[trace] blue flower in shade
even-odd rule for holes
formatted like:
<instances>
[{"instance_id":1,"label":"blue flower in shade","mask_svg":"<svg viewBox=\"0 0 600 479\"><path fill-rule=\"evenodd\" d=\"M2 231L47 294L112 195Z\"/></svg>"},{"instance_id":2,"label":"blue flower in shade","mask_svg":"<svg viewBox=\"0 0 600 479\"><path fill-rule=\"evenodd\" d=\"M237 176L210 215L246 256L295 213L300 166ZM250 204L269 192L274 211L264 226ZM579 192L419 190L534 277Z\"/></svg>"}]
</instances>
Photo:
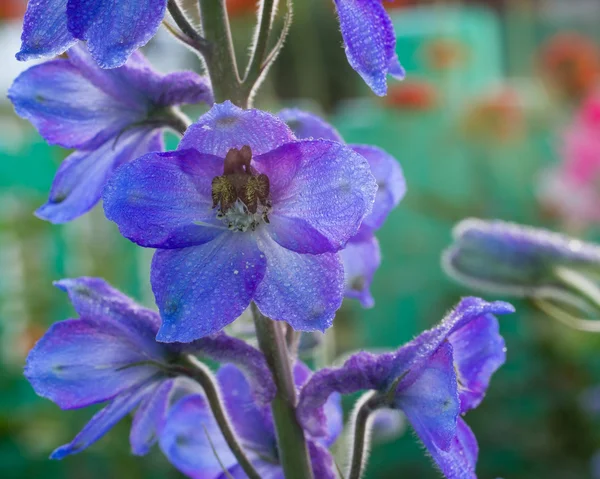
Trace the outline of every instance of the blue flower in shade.
<instances>
[{"instance_id":1,"label":"blue flower in shade","mask_svg":"<svg viewBox=\"0 0 600 479\"><path fill-rule=\"evenodd\" d=\"M251 384L254 396L260 404L266 404L274 398L275 390L265 359L260 352L240 340L222 334L205 338L191 344L161 344L154 340L161 321L158 313L141 307L101 279L93 278L59 280L56 285L67 292L75 309L80 317L59 322L53 325L34 347L27 358L25 375L38 395L50 399L63 409L76 409L103 402L108 402L70 443L55 450L51 457L57 459L82 451L99 439L122 418L136 407L130 438L133 454L145 455L156 440L164 422L173 393L201 392L198 386L189 379L171 374L168 368L183 354L194 354L217 361L236 364L243 370Z\"/></svg>"},{"instance_id":2,"label":"blue flower in shade","mask_svg":"<svg viewBox=\"0 0 600 479\"><path fill-rule=\"evenodd\" d=\"M247 477L230 451L202 395L189 395L178 402L171 409L159 439L160 447L172 464L192 479L224 479L232 477L242 479ZM256 404L251 394L247 380L235 366L225 365L217 373L226 407L240 441L261 477L272 479L285 479L280 463L271 409ZM307 441L315 479L333 479L337 477L333 460L327 449L337 438L343 427L340 395L331 395L321 412L324 418L325 434L317 438L307 435ZM296 363L294 373L296 385L300 389L310 377L311 371L302 363Z\"/></svg>"},{"instance_id":3,"label":"blue flower in shade","mask_svg":"<svg viewBox=\"0 0 600 479\"><path fill-rule=\"evenodd\" d=\"M21 50L17 54L17 59L23 61L44 57L50 57L64 52L78 40L86 41L94 60L103 68L113 68L123 65L134 51L148 42L155 34L163 19L166 10L167 0L108 1L104 0L30 0L24 19Z\"/></svg>"},{"instance_id":4,"label":"blue flower in shade","mask_svg":"<svg viewBox=\"0 0 600 479\"><path fill-rule=\"evenodd\" d=\"M173 123L178 115L172 106L185 103L212 102L212 93L207 80L191 72L179 72L164 76L155 72L140 53L135 53L123 67L110 70L99 70L83 46L75 46L68 51L68 59L58 59L34 66L18 76L8 93L18 115L29 120L49 143L77 150L62 163L53 182L48 202L35 212L39 217L55 223L67 222L89 211L99 200L106 181L118 166L148 152L163 149L163 129Z\"/></svg>"},{"instance_id":5,"label":"blue flower in shade","mask_svg":"<svg viewBox=\"0 0 600 479\"><path fill-rule=\"evenodd\" d=\"M310 379L301 392L297 412L300 422L315 436L327 434L322 421L318 421L316 413L334 392L347 394L362 390L375 390L387 399L387 407L402 410L442 472L450 479L474 479L478 448L474 435L460 415L478 406L484 396L492 375L505 361L505 349L504 342L498 331L498 322L494 315L514 312L512 306L503 302L489 303L473 297L463 299L455 309L447 315L437 327L425 332L395 352L377 355L363 352L351 356L340 369L322 369Z\"/></svg>"},{"instance_id":6,"label":"blue flower in shade","mask_svg":"<svg viewBox=\"0 0 600 479\"><path fill-rule=\"evenodd\" d=\"M379 244L373 233L381 227L391 210L399 203L406 193L406 185L402 170L398 161L383 150L374 146L353 144L348 146L366 159L377 182L378 188L372 211L365 219L356 235L351 238L344 249L340 253L344 265L346 289L344 294L348 297L360 300L363 307L371 307L375 304L369 289L375 272L380 265L381 259ZM314 114L296 109L285 109L278 114L288 125L299 139L320 138L339 142L343 142L342 137L333 127Z\"/></svg>"},{"instance_id":7,"label":"blue flower in shade","mask_svg":"<svg viewBox=\"0 0 600 479\"><path fill-rule=\"evenodd\" d=\"M600 263L600 246L546 230L497 220L466 219L457 224L453 232L454 244L445 251L442 259L443 267L448 274L460 282L480 290L516 296L541 296L549 298L556 298L564 296L565 287L558 280L557 272L558 268L577 270L598 270Z\"/></svg>"},{"instance_id":8,"label":"blue flower in shade","mask_svg":"<svg viewBox=\"0 0 600 479\"><path fill-rule=\"evenodd\" d=\"M343 298L344 272L338 253L357 232L372 208L377 186L365 159L343 144L325 140L297 140L283 121L268 113L257 110L243 110L227 102L215 106L188 129L177 150L163 154L152 153L119 168L103 192L106 216L117 223L123 235L142 246L158 248L153 260L151 276L152 286L163 320L158 336L159 341L188 342L220 330L233 321L254 301L263 314L273 319L286 321L296 330L323 330L330 326Z\"/></svg>"},{"instance_id":9,"label":"blue flower in shade","mask_svg":"<svg viewBox=\"0 0 600 479\"><path fill-rule=\"evenodd\" d=\"M387 74L401 80L405 77L405 72L398 59L396 52L396 37L392 22L383 5L383 0L334 0L337 10L347 58L353 69L358 72L373 92L380 96L386 95L387 89Z\"/></svg>"}]
</instances>

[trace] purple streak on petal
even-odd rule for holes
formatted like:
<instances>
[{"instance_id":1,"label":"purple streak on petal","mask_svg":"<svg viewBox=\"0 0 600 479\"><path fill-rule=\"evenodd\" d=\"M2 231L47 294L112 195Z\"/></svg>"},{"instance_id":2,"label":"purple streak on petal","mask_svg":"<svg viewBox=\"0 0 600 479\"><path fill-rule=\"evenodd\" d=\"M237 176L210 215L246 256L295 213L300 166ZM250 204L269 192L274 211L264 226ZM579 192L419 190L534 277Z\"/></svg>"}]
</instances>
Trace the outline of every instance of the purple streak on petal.
<instances>
[{"instance_id":1,"label":"purple streak on petal","mask_svg":"<svg viewBox=\"0 0 600 479\"><path fill-rule=\"evenodd\" d=\"M64 160L58 170L53 182L47 203L41 206L35 213L39 218L55 223L64 223L75 219L84 214L94 207L100 199L105 185L119 166L132 160L152 150L159 150L163 149L162 131L132 130L116 140L110 138L100 147L92 151L76 151Z\"/></svg>"},{"instance_id":2,"label":"purple streak on petal","mask_svg":"<svg viewBox=\"0 0 600 479\"><path fill-rule=\"evenodd\" d=\"M177 379L169 379L164 381L149 394L145 396L135 414L130 433L130 442L133 454L139 456L146 455L157 441L166 420L170 401L177 383Z\"/></svg>"},{"instance_id":3,"label":"purple streak on petal","mask_svg":"<svg viewBox=\"0 0 600 479\"><path fill-rule=\"evenodd\" d=\"M139 0L135 2L128 2L97 0L67 0L68 29L76 38L87 40L90 53L102 68L113 68L123 65L133 52L144 45L154 36L164 17L167 0Z\"/></svg>"},{"instance_id":4,"label":"purple streak on petal","mask_svg":"<svg viewBox=\"0 0 600 479\"><path fill-rule=\"evenodd\" d=\"M281 466L257 459L253 463L254 466L261 479L285 479ZM239 464L227 470L227 474L224 472L215 479L247 479L247 476Z\"/></svg>"},{"instance_id":5,"label":"purple streak on petal","mask_svg":"<svg viewBox=\"0 0 600 479\"><path fill-rule=\"evenodd\" d=\"M391 372L391 361L393 354L376 355L366 352L360 352L350 357L341 368L324 368L315 373L302 390L298 400L297 415L300 422L312 435L318 437L327 435L326 420L321 407L325 404L332 393L337 392L343 394L348 394L368 389L377 390L384 387L385 383Z\"/></svg>"},{"instance_id":6,"label":"purple streak on petal","mask_svg":"<svg viewBox=\"0 0 600 479\"><path fill-rule=\"evenodd\" d=\"M456 433L456 422L460 412L460 402L457 387L457 379L453 364L452 347L448 342L442 344L430 358L418 377L409 387L398 387L395 397L394 405L405 413L409 421L429 451L434 448L448 449Z\"/></svg>"},{"instance_id":7,"label":"purple streak on petal","mask_svg":"<svg viewBox=\"0 0 600 479\"><path fill-rule=\"evenodd\" d=\"M254 299L261 312L270 318L287 322L296 330L303 331L324 330L331 326L336 312L341 305L343 294L343 269L338 254L328 253L317 255L302 255L288 250L280 246L264 234L258 245L266 259L266 271L263 279L256 291Z\"/></svg>"},{"instance_id":8,"label":"purple streak on petal","mask_svg":"<svg viewBox=\"0 0 600 479\"><path fill-rule=\"evenodd\" d=\"M249 383L241 370L231 364L222 366L218 371L217 376L227 410L244 448L263 457L277 459L277 446L270 404L257 405Z\"/></svg>"},{"instance_id":9,"label":"purple streak on petal","mask_svg":"<svg viewBox=\"0 0 600 479\"><path fill-rule=\"evenodd\" d=\"M151 280L154 293L163 321L157 340L167 342L189 342L218 332L237 318L246 309L253 297L258 285L265 275L266 263L264 256L258 249L252 234L226 232L214 240L203 245L176 250L160 250L155 253L152 265Z\"/></svg>"},{"instance_id":10,"label":"purple streak on petal","mask_svg":"<svg viewBox=\"0 0 600 479\"><path fill-rule=\"evenodd\" d=\"M375 231L381 227L391 210L399 203L406 193L406 183L399 162L392 156L380 148L368 145L350 145L354 151L366 158L369 164L371 171L377 182L378 188L373 207L371 213L366 217L361 226L361 230L366 229L370 231Z\"/></svg>"},{"instance_id":11,"label":"purple streak on petal","mask_svg":"<svg viewBox=\"0 0 600 479\"><path fill-rule=\"evenodd\" d=\"M324 139L342 143L344 142L341 136L335 128L316 115L299 109L283 109L277 115L286 122L298 139Z\"/></svg>"},{"instance_id":12,"label":"purple streak on petal","mask_svg":"<svg viewBox=\"0 0 600 479\"><path fill-rule=\"evenodd\" d=\"M334 0L337 8L346 54L349 62L353 69L359 73L363 79L377 95L382 96L387 93L386 75L390 73L399 78L403 78L403 70L399 63L395 52L396 38L392 23L380 0Z\"/></svg>"},{"instance_id":13,"label":"purple streak on petal","mask_svg":"<svg viewBox=\"0 0 600 479\"><path fill-rule=\"evenodd\" d=\"M15 81L8 92L8 96L13 104L18 115L30 121L48 142L68 148L96 148L115 136L126 126L143 118L144 113L132 108L124 110L122 104L97 86L91 84L78 68L65 59L59 59L33 66L21 74Z\"/></svg>"},{"instance_id":14,"label":"purple streak on petal","mask_svg":"<svg viewBox=\"0 0 600 479\"><path fill-rule=\"evenodd\" d=\"M237 461L231 452L222 435L204 398L199 395L192 395L184 398L172 407L159 439L161 449L171 463L180 471L193 479L215 479L223 472L221 463L228 469L236 465ZM218 459L213 451L213 446L218 455Z\"/></svg>"},{"instance_id":15,"label":"purple streak on petal","mask_svg":"<svg viewBox=\"0 0 600 479\"><path fill-rule=\"evenodd\" d=\"M19 61L24 61L57 55L67 50L76 40L68 30L67 25L67 0L30 0L24 18L21 49L16 56Z\"/></svg>"},{"instance_id":16,"label":"purple streak on petal","mask_svg":"<svg viewBox=\"0 0 600 479\"><path fill-rule=\"evenodd\" d=\"M252 109L244 110L227 101L220 104L215 104L210 111L203 115L188 129L180 143L178 149L193 148L200 152L219 156L223 159L229 150L247 145L251 147L253 155L261 155L295 139L291 131L283 121L275 116L263 111Z\"/></svg>"},{"instance_id":17,"label":"purple streak on petal","mask_svg":"<svg viewBox=\"0 0 600 479\"><path fill-rule=\"evenodd\" d=\"M255 400L263 404L269 404L273 399L276 393L276 389L271 373L264 356L261 352L244 341L227 335L223 333L219 333L213 336L205 337L185 345L185 351L190 352L223 364L228 363L233 364L243 372L248 382Z\"/></svg>"},{"instance_id":18,"label":"purple streak on petal","mask_svg":"<svg viewBox=\"0 0 600 479\"><path fill-rule=\"evenodd\" d=\"M451 479L477 479L475 469L478 453L478 447L476 439L472 431L460 416L457 418L457 432L449 448L446 451L437 447L428 448L429 452L439 468L446 478Z\"/></svg>"},{"instance_id":19,"label":"purple streak on petal","mask_svg":"<svg viewBox=\"0 0 600 479\"><path fill-rule=\"evenodd\" d=\"M61 446L52 453L50 459L62 459L66 456L80 452L90 446L101 438L118 422L135 407L146 395L151 394L158 384L151 382L141 387L135 387L117 397L108 405L93 416L93 417L71 443Z\"/></svg>"},{"instance_id":20,"label":"purple streak on petal","mask_svg":"<svg viewBox=\"0 0 600 479\"><path fill-rule=\"evenodd\" d=\"M103 195L106 217L115 222L124 236L142 246L162 248L180 248L210 242L227 231L222 222L216 219L216 212L212 209L211 182L214 177L222 174L223 160L211 155L201 154L193 150L179 150L165 153L151 153L120 168L107 185Z\"/></svg>"},{"instance_id":21,"label":"purple streak on petal","mask_svg":"<svg viewBox=\"0 0 600 479\"><path fill-rule=\"evenodd\" d=\"M54 324L50 328L29 353L24 373L38 395L50 399L63 409L73 409L108 400L129 388L138 386L150 378L161 373L154 365L136 364L148 361L164 361L164 355L156 355L157 351L147 348L148 340L137 336L134 331L122 324L106 318L88 318L84 319L62 321Z\"/></svg>"},{"instance_id":22,"label":"purple streak on petal","mask_svg":"<svg viewBox=\"0 0 600 479\"><path fill-rule=\"evenodd\" d=\"M155 105L164 106L186 104L193 104L202 103L213 104L214 100L210 82L208 78L199 76L197 73L189 71L181 71L166 75L152 91L152 98Z\"/></svg>"},{"instance_id":23,"label":"purple streak on petal","mask_svg":"<svg viewBox=\"0 0 600 479\"><path fill-rule=\"evenodd\" d=\"M255 157L255 165L258 171L267 175L271 181L271 192L273 208L269 216L274 224L268 231L273 231L273 238L284 247L295 252L316 254L337 251L356 233L365 216L371 211L377 187L366 160L345 145L327 140L303 140L284 145L266 154ZM311 228L320 234L322 238L313 233L309 241L304 238ZM294 222L299 223L299 234L294 235ZM286 219L279 224L278 217Z\"/></svg>"},{"instance_id":24,"label":"purple streak on petal","mask_svg":"<svg viewBox=\"0 0 600 479\"><path fill-rule=\"evenodd\" d=\"M313 441L309 440L308 442L308 446L312 467L314 477L321 479L337 479L338 475L337 476L336 468L333 457L327 449L321 445Z\"/></svg>"},{"instance_id":25,"label":"purple streak on petal","mask_svg":"<svg viewBox=\"0 0 600 479\"><path fill-rule=\"evenodd\" d=\"M370 308L374 306L374 300L370 292L370 288L374 274L381 262L381 255L378 241L371 233L366 240L358 242L351 240L344 249L339 252L344 266L345 280L345 296L349 298L358 299L364 308Z\"/></svg>"},{"instance_id":26,"label":"purple streak on petal","mask_svg":"<svg viewBox=\"0 0 600 479\"><path fill-rule=\"evenodd\" d=\"M452 334L448 338L453 348L454 362L459 381L459 389L461 404L461 414L478 406L482 400L488 387L492 375L505 361L506 356L504 339L500 336L498 321L493 315L488 314L474 320Z\"/></svg>"},{"instance_id":27,"label":"purple streak on petal","mask_svg":"<svg viewBox=\"0 0 600 479\"><path fill-rule=\"evenodd\" d=\"M118 322L130 329L133 333L154 343L154 338L160 326L160 316L154 311L142 307L130 298L113 287L101 278L80 277L71 279L65 279L55 282L54 285L67 293L72 304L79 316L83 318L107 318ZM161 348L163 345L155 345Z\"/></svg>"}]
</instances>

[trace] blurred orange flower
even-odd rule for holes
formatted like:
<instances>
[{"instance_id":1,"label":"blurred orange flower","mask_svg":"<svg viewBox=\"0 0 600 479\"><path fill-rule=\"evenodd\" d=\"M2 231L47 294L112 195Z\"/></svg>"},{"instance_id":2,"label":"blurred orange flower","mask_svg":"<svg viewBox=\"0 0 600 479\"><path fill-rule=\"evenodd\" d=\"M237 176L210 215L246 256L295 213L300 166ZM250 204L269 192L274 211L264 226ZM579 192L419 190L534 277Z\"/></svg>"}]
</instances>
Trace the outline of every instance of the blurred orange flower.
<instances>
[{"instance_id":1,"label":"blurred orange flower","mask_svg":"<svg viewBox=\"0 0 600 479\"><path fill-rule=\"evenodd\" d=\"M26 6L25 0L0 0L0 19L15 19L22 18L24 14Z\"/></svg>"},{"instance_id":2,"label":"blurred orange flower","mask_svg":"<svg viewBox=\"0 0 600 479\"><path fill-rule=\"evenodd\" d=\"M394 108L399 109L417 111L425 111L434 108L438 102L438 93L435 86L423 80L404 80L403 82L391 85L389 88L388 93L384 100L387 105Z\"/></svg>"},{"instance_id":3,"label":"blurred orange flower","mask_svg":"<svg viewBox=\"0 0 600 479\"><path fill-rule=\"evenodd\" d=\"M255 12L258 4L257 0L227 0L226 4L227 4L228 13L232 16L242 15Z\"/></svg>"},{"instance_id":4,"label":"blurred orange flower","mask_svg":"<svg viewBox=\"0 0 600 479\"><path fill-rule=\"evenodd\" d=\"M592 39L577 33L559 33L552 37L542 46L539 57L539 66L542 76L547 82L549 86L562 96L569 100L579 101L590 93L597 84L600 78L600 54L597 46Z\"/></svg>"}]
</instances>

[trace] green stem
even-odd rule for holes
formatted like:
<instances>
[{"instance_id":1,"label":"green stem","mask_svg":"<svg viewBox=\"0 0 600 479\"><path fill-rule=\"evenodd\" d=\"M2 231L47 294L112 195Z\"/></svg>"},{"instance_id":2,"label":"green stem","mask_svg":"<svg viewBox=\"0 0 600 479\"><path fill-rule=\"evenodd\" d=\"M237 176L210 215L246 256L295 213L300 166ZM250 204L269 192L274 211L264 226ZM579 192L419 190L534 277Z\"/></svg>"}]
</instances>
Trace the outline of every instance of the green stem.
<instances>
[{"instance_id":1,"label":"green stem","mask_svg":"<svg viewBox=\"0 0 600 479\"><path fill-rule=\"evenodd\" d=\"M364 465L366 462L368 451L368 445L370 437L369 428L369 420L371 413L380 408L386 401L386 397L379 394L375 391L364 394L359 401L355 409L354 418L352 454L348 479L360 479L362 474Z\"/></svg>"},{"instance_id":2,"label":"green stem","mask_svg":"<svg viewBox=\"0 0 600 479\"><path fill-rule=\"evenodd\" d=\"M272 25L274 8L276 4L276 0L263 0L260 15L259 23L257 27L257 31L251 58L249 62L243 84L247 85L248 90L251 90L260 76L262 69L262 65L266 55L267 47Z\"/></svg>"},{"instance_id":3,"label":"green stem","mask_svg":"<svg viewBox=\"0 0 600 479\"><path fill-rule=\"evenodd\" d=\"M193 356L184 356L182 366L172 366L170 369L175 372L186 375L199 383L202 387L214 417L231 451L246 474L249 479L261 479L260 475L249 460L240 444L225 410L220 395L215 379L210 370Z\"/></svg>"},{"instance_id":4,"label":"green stem","mask_svg":"<svg viewBox=\"0 0 600 479\"><path fill-rule=\"evenodd\" d=\"M228 100L241 107L245 108L247 103L247 95L242 91L231 34L225 0L199 0L204 35L210 44L209 50L204 54L216 102L222 102Z\"/></svg>"},{"instance_id":5,"label":"green stem","mask_svg":"<svg viewBox=\"0 0 600 479\"><path fill-rule=\"evenodd\" d=\"M183 34L185 36L177 35L176 32L172 32L178 38L204 55L210 50L210 46L206 39L202 37L195 27L189 22L176 0L168 0L168 9L171 16Z\"/></svg>"},{"instance_id":6,"label":"green stem","mask_svg":"<svg viewBox=\"0 0 600 479\"><path fill-rule=\"evenodd\" d=\"M306 441L304 436L304 432L296 417L296 390L293 375L291 358L287 349L285 335L282 329L282 325L264 316L253 303L252 308L259 347L263 353L272 372L277 389L277 394L271 405L276 432L279 458L286 479L312 479L313 475Z\"/></svg>"}]
</instances>

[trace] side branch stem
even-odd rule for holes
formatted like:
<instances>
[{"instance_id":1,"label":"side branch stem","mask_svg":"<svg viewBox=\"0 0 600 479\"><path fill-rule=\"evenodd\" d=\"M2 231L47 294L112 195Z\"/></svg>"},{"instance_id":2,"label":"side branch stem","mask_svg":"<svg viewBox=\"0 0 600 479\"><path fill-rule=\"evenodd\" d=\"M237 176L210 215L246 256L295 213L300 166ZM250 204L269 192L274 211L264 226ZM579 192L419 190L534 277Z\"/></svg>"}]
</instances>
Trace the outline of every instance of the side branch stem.
<instances>
[{"instance_id":1,"label":"side branch stem","mask_svg":"<svg viewBox=\"0 0 600 479\"><path fill-rule=\"evenodd\" d=\"M348 479L360 479L363 471L363 467L366 461L370 437L369 424L371 413L380 408L386 402L386 398L374 391L365 394L360 400L356 407L354 415L354 421L352 454Z\"/></svg>"},{"instance_id":2,"label":"side branch stem","mask_svg":"<svg viewBox=\"0 0 600 479\"><path fill-rule=\"evenodd\" d=\"M208 368L193 356L185 356L183 359L183 366L173 366L174 371L185 375L197 381L202 387L214 417L231 451L246 474L249 479L261 479L260 475L249 460L240 444L225 410L214 377Z\"/></svg>"},{"instance_id":3,"label":"side branch stem","mask_svg":"<svg viewBox=\"0 0 600 479\"><path fill-rule=\"evenodd\" d=\"M194 26L189 21L183 12L176 0L168 0L168 11L176 24L185 36L184 38L178 37L183 41L200 52L201 54L205 55L210 49L209 42L203 37L200 34Z\"/></svg>"},{"instance_id":4,"label":"side branch stem","mask_svg":"<svg viewBox=\"0 0 600 479\"><path fill-rule=\"evenodd\" d=\"M293 376L292 363L287 347L285 335L281 324L265 317L253 303L252 308L259 347L263 353L272 372L277 389L277 394L272 403L272 411L276 429L279 457L286 479L312 479L313 477L308 449L303 430L296 417L296 390Z\"/></svg>"},{"instance_id":5,"label":"side branch stem","mask_svg":"<svg viewBox=\"0 0 600 479\"><path fill-rule=\"evenodd\" d=\"M273 15L277 0L263 0L255 41L251 57L246 72L244 83L250 90L259 77L262 69L263 62L265 58L273 20Z\"/></svg>"},{"instance_id":6,"label":"side branch stem","mask_svg":"<svg viewBox=\"0 0 600 479\"><path fill-rule=\"evenodd\" d=\"M225 0L199 0L204 35L210 44L210 48L204 55L212 85L216 103L228 100L241 107L246 107L247 98L242 91L232 39L228 15Z\"/></svg>"}]
</instances>

